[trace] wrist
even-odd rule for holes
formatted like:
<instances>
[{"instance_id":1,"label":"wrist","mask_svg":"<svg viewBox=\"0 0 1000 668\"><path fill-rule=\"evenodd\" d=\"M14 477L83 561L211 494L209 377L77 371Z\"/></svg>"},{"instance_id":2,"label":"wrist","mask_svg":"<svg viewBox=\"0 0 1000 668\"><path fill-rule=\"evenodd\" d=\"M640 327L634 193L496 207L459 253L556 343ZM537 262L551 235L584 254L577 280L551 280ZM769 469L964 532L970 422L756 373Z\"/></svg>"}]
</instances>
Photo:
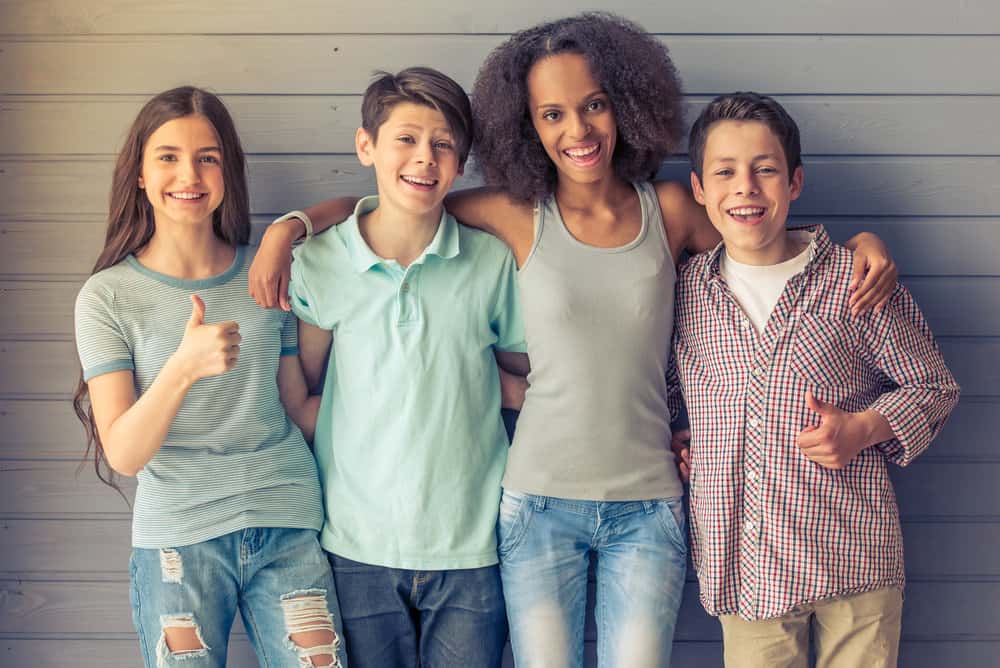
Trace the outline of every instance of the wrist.
<instances>
[{"instance_id":1,"label":"wrist","mask_svg":"<svg viewBox=\"0 0 1000 668\"><path fill-rule=\"evenodd\" d=\"M298 218L293 217L275 221L267 227L264 233L265 237L278 239L289 246L292 246L294 242L305 237L306 233L306 228L302 221Z\"/></svg>"},{"instance_id":2,"label":"wrist","mask_svg":"<svg viewBox=\"0 0 1000 668\"><path fill-rule=\"evenodd\" d=\"M184 392L188 391L198 379L197 371L176 352L168 358L159 376L172 387L177 388Z\"/></svg>"},{"instance_id":3,"label":"wrist","mask_svg":"<svg viewBox=\"0 0 1000 668\"><path fill-rule=\"evenodd\" d=\"M295 210L287 213L274 220L270 227L281 226L285 229L290 229L294 231L295 236L291 238L293 241L301 238L310 239L313 235L313 228L311 219L304 211Z\"/></svg>"},{"instance_id":4,"label":"wrist","mask_svg":"<svg viewBox=\"0 0 1000 668\"><path fill-rule=\"evenodd\" d=\"M886 419L879 413L871 409L858 413L852 414L859 424L862 435L862 442L864 448L870 447L879 443L892 439L894 435Z\"/></svg>"}]
</instances>

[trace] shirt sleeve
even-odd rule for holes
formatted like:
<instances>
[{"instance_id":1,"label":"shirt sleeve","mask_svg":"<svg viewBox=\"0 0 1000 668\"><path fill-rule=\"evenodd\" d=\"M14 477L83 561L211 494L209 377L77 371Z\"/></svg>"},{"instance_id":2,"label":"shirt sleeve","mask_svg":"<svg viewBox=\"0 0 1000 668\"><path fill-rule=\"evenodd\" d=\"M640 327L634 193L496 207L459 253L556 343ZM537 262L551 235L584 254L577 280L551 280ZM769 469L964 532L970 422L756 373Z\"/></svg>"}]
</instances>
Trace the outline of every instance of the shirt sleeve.
<instances>
[{"instance_id":1,"label":"shirt sleeve","mask_svg":"<svg viewBox=\"0 0 1000 668\"><path fill-rule=\"evenodd\" d=\"M498 339L496 345L498 349L508 352L527 352L525 339L523 319L517 282L516 265L513 256L505 247L497 284L496 296L491 316L491 326Z\"/></svg>"},{"instance_id":2,"label":"shirt sleeve","mask_svg":"<svg viewBox=\"0 0 1000 668\"><path fill-rule=\"evenodd\" d=\"M298 355L298 324L296 316L292 313L282 312L283 316L281 335L281 356L294 355Z\"/></svg>"},{"instance_id":3,"label":"shirt sleeve","mask_svg":"<svg viewBox=\"0 0 1000 668\"><path fill-rule=\"evenodd\" d=\"M958 400L960 389L945 362L919 308L905 287L899 284L885 308L878 314L869 314L860 322L864 341L878 368L888 379L886 391L868 407L888 420L895 438L878 445L889 460L901 466L906 466L925 450L942 427Z\"/></svg>"},{"instance_id":4,"label":"shirt sleeve","mask_svg":"<svg viewBox=\"0 0 1000 668\"><path fill-rule=\"evenodd\" d=\"M317 327L324 327L320 323L317 305L308 287L308 282L304 266L308 263L299 256L303 247L301 246L294 251L297 260L292 263L289 287L289 297L294 315L306 322ZM285 346L285 331L283 327L282 345ZM293 318L292 326L297 327ZM285 326L289 326L286 322Z\"/></svg>"},{"instance_id":5,"label":"shirt sleeve","mask_svg":"<svg viewBox=\"0 0 1000 668\"><path fill-rule=\"evenodd\" d=\"M675 327L666 376L666 400L669 413L669 420L672 424L679 419L682 413L683 405L682 391L677 366L677 347L679 344L679 337Z\"/></svg>"},{"instance_id":6,"label":"shirt sleeve","mask_svg":"<svg viewBox=\"0 0 1000 668\"><path fill-rule=\"evenodd\" d=\"M131 349L119 323L116 311L116 295L112 288L101 283L96 277L92 277L79 292L75 305L75 335L78 354L83 371L83 378L85 382L97 376L121 370L135 370Z\"/></svg>"}]
</instances>

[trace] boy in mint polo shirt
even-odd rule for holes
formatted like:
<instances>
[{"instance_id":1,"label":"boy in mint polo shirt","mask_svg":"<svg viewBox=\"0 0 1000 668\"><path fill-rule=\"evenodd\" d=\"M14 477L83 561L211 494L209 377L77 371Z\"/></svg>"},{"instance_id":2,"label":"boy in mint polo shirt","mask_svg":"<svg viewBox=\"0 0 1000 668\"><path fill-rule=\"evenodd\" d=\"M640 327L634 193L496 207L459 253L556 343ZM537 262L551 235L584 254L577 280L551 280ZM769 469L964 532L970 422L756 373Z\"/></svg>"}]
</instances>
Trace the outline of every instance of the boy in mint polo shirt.
<instances>
[{"instance_id":1,"label":"boy in mint polo shirt","mask_svg":"<svg viewBox=\"0 0 1000 668\"><path fill-rule=\"evenodd\" d=\"M379 196L363 198L348 221L296 249L290 291L293 310L300 319L300 351L311 383L327 368L314 444L325 496L326 520L320 538L334 569L351 666L500 666L507 629L496 554L495 527L508 444L500 412L502 394L494 351L525 352L514 260L505 245L492 236L457 224L443 208L443 199L467 159L472 135L471 111L466 93L453 80L429 68L409 68L396 75L382 74L366 89L355 147L361 163L375 168Z\"/></svg>"}]
</instances>

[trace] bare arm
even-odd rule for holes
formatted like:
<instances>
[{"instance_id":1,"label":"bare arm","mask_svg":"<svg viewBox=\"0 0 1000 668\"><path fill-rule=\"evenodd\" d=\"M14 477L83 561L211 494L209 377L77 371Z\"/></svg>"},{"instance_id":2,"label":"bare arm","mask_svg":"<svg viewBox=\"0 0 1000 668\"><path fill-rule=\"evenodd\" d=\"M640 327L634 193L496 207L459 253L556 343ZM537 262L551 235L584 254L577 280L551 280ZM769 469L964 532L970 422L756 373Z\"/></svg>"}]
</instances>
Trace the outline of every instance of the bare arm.
<instances>
[{"instance_id":1,"label":"bare arm","mask_svg":"<svg viewBox=\"0 0 1000 668\"><path fill-rule=\"evenodd\" d=\"M306 231L303 222L296 217L267 227L250 268L248 278L248 291L252 298L263 308L279 307L286 311L292 310L287 295L290 275L292 244L304 236ZM305 210L313 223L314 233L319 233L347 219L354 211L358 198L344 197L325 201Z\"/></svg>"},{"instance_id":2,"label":"bare arm","mask_svg":"<svg viewBox=\"0 0 1000 668\"><path fill-rule=\"evenodd\" d=\"M87 382L96 425L109 465L119 473L133 477L150 461L162 445L188 391L199 378L225 373L234 367L238 357L240 337L236 322L204 324L204 305L198 296L192 295L193 310L180 346L167 361L154 381L140 397L136 397L133 373L126 369L94 377Z\"/></svg>"},{"instance_id":3,"label":"bare arm","mask_svg":"<svg viewBox=\"0 0 1000 668\"><path fill-rule=\"evenodd\" d=\"M320 400L320 395L310 396L308 390L299 357L294 355L285 355L280 358L277 381L280 399L288 415L301 430L307 442L312 442L314 433Z\"/></svg>"},{"instance_id":4,"label":"bare arm","mask_svg":"<svg viewBox=\"0 0 1000 668\"><path fill-rule=\"evenodd\" d=\"M298 338L299 342L299 357L307 388L314 389L318 387L323 376L326 366L332 340L332 335L331 331L320 328L303 321L299 320Z\"/></svg>"}]
</instances>

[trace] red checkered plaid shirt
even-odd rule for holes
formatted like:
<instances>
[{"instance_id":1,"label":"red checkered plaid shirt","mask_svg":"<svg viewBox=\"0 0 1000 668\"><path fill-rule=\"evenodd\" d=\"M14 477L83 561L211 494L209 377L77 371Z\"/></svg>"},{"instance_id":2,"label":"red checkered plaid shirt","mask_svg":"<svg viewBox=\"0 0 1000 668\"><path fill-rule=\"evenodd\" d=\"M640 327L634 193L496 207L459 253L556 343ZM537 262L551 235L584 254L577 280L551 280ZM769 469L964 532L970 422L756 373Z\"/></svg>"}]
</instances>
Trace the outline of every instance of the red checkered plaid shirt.
<instances>
[{"instance_id":1,"label":"red checkered plaid shirt","mask_svg":"<svg viewBox=\"0 0 1000 668\"><path fill-rule=\"evenodd\" d=\"M851 317L848 302L853 255L832 243L822 227L814 228L814 254L804 271L789 280L763 332L758 335L718 272L721 247L693 258L682 270L678 280L674 342L676 374L686 400L691 428L690 520L693 556L705 609L712 615L733 614L752 620L781 616L797 605L825 598L904 584L903 546L894 491L887 473L887 461L906 466L930 444L957 401L959 391L915 302L905 288L898 286L883 311ZM800 430L819 421L806 405L806 390L848 412L875 410L886 418L897 438L865 449L842 470L829 470L806 458L795 443Z\"/></svg>"}]
</instances>

